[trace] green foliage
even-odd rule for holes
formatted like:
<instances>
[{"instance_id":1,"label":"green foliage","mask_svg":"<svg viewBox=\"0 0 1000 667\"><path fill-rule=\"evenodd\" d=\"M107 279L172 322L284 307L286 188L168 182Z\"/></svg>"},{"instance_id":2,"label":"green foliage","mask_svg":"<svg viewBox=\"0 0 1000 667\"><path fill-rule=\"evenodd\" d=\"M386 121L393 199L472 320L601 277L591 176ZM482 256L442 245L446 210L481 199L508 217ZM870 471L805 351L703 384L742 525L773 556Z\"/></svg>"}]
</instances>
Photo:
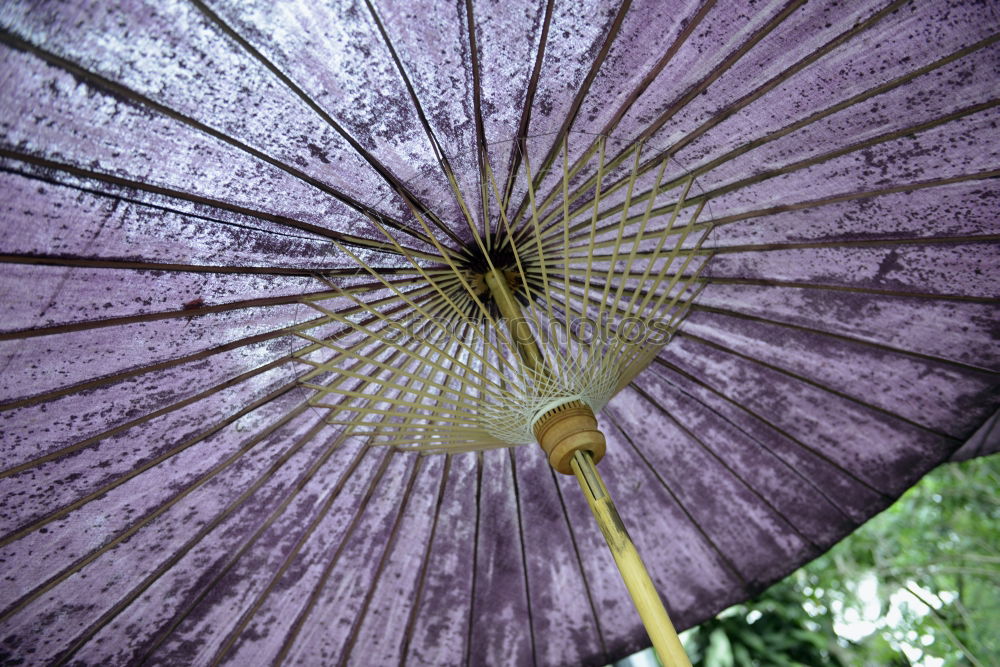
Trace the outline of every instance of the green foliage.
<instances>
[{"instance_id":1,"label":"green foliage","mask_svg":"<svg viewBox=\"0 0 1000 667\"><path fill-rule=\"evenodd\" d=\"M763 595L745 604L736 605L685 635L685 646L693 663L713 667L734 667L742 665L779 665L787 667L801 665L843 665L832 632L832 619L827 615L811 615L804 610L800 589L788 579L774 586Z\"/></svg>"},{"instance_id":2,"label":"green foliage","mask_svg":"<svg viewBox=\"0 0 1000 667\"><path fill-rule=\"evenodd\" d=\"M913 664L940 665L1000 665L1000 464L1000 455L939 467L890 507L820 558L769 589L754 601L733 607L684 635L693 663L707 667L738 667L749 665L903 666ZM848 628L864 637L838 636L835 626L845 635Z\"/></svg>"}]
</instances>

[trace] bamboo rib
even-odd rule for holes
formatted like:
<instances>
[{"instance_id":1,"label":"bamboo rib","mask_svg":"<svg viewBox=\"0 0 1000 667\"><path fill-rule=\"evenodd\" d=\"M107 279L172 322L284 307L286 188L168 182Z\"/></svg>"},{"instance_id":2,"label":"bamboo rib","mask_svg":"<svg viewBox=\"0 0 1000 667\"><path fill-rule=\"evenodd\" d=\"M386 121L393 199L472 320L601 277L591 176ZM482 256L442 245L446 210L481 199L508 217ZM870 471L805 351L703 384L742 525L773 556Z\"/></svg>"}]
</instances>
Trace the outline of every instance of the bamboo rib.
<instances>
[{"instance_id":1,"label":"bamboo rib","mask_svg":"<svg viewBox=\"0 0 1000 667\"><path fill-rule=\"evenodd\" d=\"M597 178L591 224L589 242L593 244L595 237L599 212L599 203L601 199L601 190L603 183L603 175L605 156L606 138L601 136L599 147L599 155L597 169ZM582 312L586 313L589 310L591 277L593 268L593 260L592 255L588 252L584 284L585 292L585 301ZM564 272L569 274L568 267L564 267ZM569 221L566 219L565 224L569 227Z\"/></svg>"},{"instance_id":2,"label":"bamboo rib","mask_svg":"<svg viewBox=\"0 0 1000 667\"><path fill-rule=\"evenodd\" d=\"M535 194L530 162L526 153L524 159L527 178L528 193L531 217L531 221L534 226L536 232L535 237L538 252L537 256L541 271L542 282L548 289L549 281L546 257L542 252L539 225L538 213L535 202ZM551 300L547 298L544 299L549 322L555 321L551 305Z\"/></svg>"}]
</instances>

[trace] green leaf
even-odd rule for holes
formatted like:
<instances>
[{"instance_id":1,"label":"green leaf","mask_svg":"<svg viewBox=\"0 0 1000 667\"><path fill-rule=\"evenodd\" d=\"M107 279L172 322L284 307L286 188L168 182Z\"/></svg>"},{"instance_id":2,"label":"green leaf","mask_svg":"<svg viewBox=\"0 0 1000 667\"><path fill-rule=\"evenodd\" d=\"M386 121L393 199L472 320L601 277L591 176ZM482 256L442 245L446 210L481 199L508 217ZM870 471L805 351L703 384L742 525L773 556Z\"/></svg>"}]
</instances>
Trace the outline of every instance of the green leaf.
<instances>
[{"instance_id":1,"label":"green leaf","mask_svg":"<svg viewBox=\"0 0 1000 667\"><path fill-rule=\"evenodd\" d=\"M941 466L904 494L898 501L820 557L751 601L707 622L689 635L693 661L707 667L726 667L730 665L868 665L904 667L910 664L897 647L899 642L907 642L928 656L943 659L945 666L973 664L1000 665L1000 633L996 632L996 619L1000 617L1000 496L1000 455ZM864 610L872 601L860 597L858 584L873 577L879 582L875 592L882 619L899 619L891 626L884 626L857 642L837 637L833 630L838 620L832 608ZM894 610L893 596L913 584L941 602L935 614L917 615L914 608ZM745 617L752 612L756 622L748 624Z\"/></svg>"},{"instance_id":2,"label":"green leaf","mask_svg":"<svg viewBox=\"0 0 1000 667\"><path fill-rule=\"evenodd\" d=\"M734 667L734 662L732 648L728 637L723 630L720 628L713 631L709 638L709 645L705 657L705 663L706 667Z\"/></svg>"}]
</instances>

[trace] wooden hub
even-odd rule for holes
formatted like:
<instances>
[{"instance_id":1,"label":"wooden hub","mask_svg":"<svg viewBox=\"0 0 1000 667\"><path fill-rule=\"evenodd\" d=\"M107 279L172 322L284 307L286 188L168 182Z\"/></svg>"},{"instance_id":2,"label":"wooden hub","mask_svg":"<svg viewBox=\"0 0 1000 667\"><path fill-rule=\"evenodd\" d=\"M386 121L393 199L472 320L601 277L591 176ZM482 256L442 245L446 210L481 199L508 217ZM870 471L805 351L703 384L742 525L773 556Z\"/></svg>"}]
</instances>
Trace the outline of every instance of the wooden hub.
<instances>
[{"instance_id":1,"label":"wooden hub","mask_svg":"<svg viewBox=\"0 0 1000 667\"><path fill-rule=\"evenodd\" d=\"M599 462L606 450L606 440L602 432L598 429L596 417L590 407L580 400L572 400L544 413L535 423L533 428L536 438L548 457L550 465L558 472L569 475L574 474L570 463L576 451L588 451L595 463Z\"/></svg>"}]
</instances>

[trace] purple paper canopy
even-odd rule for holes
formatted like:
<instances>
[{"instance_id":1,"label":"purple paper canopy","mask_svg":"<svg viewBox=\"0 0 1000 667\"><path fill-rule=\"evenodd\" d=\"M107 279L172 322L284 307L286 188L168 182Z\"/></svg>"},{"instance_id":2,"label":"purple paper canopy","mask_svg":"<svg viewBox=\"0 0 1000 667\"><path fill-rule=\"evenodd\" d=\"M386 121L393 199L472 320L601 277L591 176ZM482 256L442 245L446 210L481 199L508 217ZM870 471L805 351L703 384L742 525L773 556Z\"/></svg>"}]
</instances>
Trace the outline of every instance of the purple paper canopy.
<instances>
[{"instance_id":1,"label":"purple paper canopy","mask_svg":"<svg viewBox=\"0 0 1000 667\"><path fill-rule=\"evenodd\" d=\"M601 470L679 630L753 595L835 544L942 461L996 450L1000 304L998 95L1000 20L995 5L977 2L853 0L837 3L647 0L631 2L266 2L195 0L80 4L9 2L0 7L0 221L0 520L0 662L7 664L251 664L604 665L649 644L574 478L555 475L536 446L428 457L369 446L326 421L300 382L311 347L295 331L318 317L302 296L329 293L331 275L368 303L394 297L340 248L356 251L387 280L413 284L413 272L370 220L381 220L407 248L427 256L472 243L462 203L484 229L499 231L502 215L482 166L486 155L512 213L526 210L528 166L556 165L536 178L542 195L559 191L564 140L567 164L584 164L599 135L607 138L609 159L643 143L637 194L650 190L653 160L669 158L670 177L695 176L691 205L707 201L697 225L709 235L690 268L700 292L674 340L598 416L609 445ZM585 201L592 165L573 175Z\"/></svg>"}]
</instances>

